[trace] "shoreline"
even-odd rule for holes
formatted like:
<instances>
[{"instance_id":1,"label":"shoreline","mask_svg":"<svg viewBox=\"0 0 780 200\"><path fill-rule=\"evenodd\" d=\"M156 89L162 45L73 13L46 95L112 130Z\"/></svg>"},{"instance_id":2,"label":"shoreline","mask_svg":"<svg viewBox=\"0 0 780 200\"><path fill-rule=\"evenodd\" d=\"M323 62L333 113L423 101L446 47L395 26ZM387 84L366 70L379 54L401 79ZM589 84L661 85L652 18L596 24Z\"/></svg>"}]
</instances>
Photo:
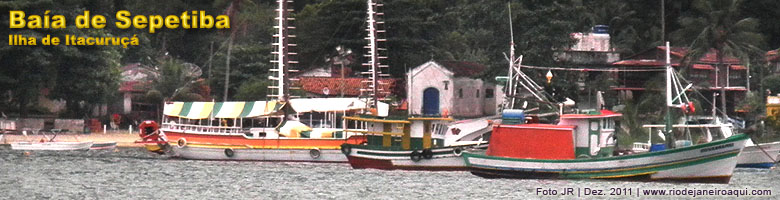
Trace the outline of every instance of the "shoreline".
<instances>
[{"instance_id":1,"label":"shoreline","mask_svg":"<svg viewBox=\"0 0 780 200\"><path fill-rule=\"evenodd\" d=\"M117 147L128 147L139 148L144 147L143 144L138 144L134 142L139 139L140 139L137 133L129 133L126 131L108 131L108 133L77 134L73 133L67 134L58 134L55 141L70 142L84 141L105 142L113 141L117 142ZM0 146L10 146L11 143L16 142L26 142L37 141L45 137L43 134L31 135L4 134L0 140Z\"/></svg>"}]
</instances>

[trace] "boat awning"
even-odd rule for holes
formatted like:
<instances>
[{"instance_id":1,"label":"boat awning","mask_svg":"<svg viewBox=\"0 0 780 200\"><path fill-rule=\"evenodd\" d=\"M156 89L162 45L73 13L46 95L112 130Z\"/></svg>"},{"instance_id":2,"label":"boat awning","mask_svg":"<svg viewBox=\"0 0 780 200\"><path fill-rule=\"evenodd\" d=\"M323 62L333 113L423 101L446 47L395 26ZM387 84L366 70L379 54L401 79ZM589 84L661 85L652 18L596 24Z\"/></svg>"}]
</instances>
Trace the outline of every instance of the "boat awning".
<instances>
[{"instance_id":1,"label":"boat awning","mask_svg":"<svg viewBox=\"0 0 780 200\"><path fill-rule=\"evenodd\" d=\"M258 101L236 102L165 102L163 114L167 116L191 119L224 118L247 118L272 115L275 115L287 105L292 106L293 112L340 112L363 109L367 107L365 102L357 98L313 98L309 99L293 99L287 104L276 101ZM387 116L389 105L380 101L378 115L381 116Z\"/></svg>"},{"instance_id":2,"label":"boat awning","mask_svg":"<svg viewBox=\"0 0 780 200\"><path fill-rule=\"evenodd\" d=\"M173 117L177 117L191 119L224 118L245 118L276 114L285 104L274 101L251 101L249 102L167 102L164 107L164 115Z\"/></svg>"}]
</instances>

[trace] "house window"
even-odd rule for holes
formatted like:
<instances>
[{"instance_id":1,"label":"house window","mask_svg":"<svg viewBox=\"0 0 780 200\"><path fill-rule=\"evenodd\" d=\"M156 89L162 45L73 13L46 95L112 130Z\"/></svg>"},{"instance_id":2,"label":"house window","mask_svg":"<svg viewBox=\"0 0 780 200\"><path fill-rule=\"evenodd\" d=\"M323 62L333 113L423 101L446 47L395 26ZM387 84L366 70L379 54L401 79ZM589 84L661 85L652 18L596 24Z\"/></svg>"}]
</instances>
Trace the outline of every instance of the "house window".
<instances>
[{"instance_id":1,"label":"house window","mask_svg":"<svg viewBox=\"0 0 780 200\"><path fill-rule=\"evenodd\" d=\"M485 98L493 98L494 96L494 90L492 89L486 89L485 96Z\"/></svg>"},{"instance_id":2,"label":"house window","mask_svg":"<svg viewBox=\"0 0 780 200\"><path fill-rule=\"evenodd\" d=\"M448 90L448 85L449 81L443 81L444 83L444 90Z\"/></svg>"},{"instance_id":3,"label":"house window","mask_svg":"<svg viewBox=\"0 0 780 200\"><path fill-rule=\"evenodd\" d=\"M461 88L458 90L459 98L463 98L463 89Z\"/></svg>"},{"instance_id":4,"label":"house window","mask_svg":"<svg viewBox=\"0 0 780 200\"><path fill-rule=\"evenodd\" d=\"M476 91L476 98L479 98L480 96L480 92L478 88Z\"/></svg>"}]
</instances>

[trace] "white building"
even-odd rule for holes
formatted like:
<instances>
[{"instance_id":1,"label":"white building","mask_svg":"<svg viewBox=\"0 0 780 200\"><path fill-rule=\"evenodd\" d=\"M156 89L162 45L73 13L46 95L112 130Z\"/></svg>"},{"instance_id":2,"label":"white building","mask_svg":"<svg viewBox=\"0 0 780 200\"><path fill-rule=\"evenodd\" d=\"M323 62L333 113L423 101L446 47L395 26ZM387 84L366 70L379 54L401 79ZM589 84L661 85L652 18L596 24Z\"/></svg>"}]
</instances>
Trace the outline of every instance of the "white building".
<instances>
[{"instance_id":1,"label":"white building","mask_svg":"<svg viewBox=\"0 0 780 200\"><path fill-rule=\"evenodd\" d=\"M448 115L458 117L475 117L491 115L495 115L503 99L503 93L500 86L498 87L492 83L487 83L475 77L487 69L485 66L471 62L455 61L429 61L407 72L407 99L409 114L414 115Z\"/></svg>"}]
</instances>

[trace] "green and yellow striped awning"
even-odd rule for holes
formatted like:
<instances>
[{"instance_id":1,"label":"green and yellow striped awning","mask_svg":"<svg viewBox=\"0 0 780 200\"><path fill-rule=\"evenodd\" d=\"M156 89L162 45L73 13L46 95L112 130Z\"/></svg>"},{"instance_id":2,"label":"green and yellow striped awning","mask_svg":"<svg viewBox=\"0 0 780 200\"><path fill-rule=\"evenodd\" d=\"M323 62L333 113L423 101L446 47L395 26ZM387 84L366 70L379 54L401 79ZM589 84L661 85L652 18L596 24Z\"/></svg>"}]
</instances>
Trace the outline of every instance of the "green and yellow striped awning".
<instances>
[{"instance_id":1,"label":"green and yellow striped awning","mask_svg":"<svg viewBox=\"0 0 780 200\"><path fill-rule=\"evenodd\" d=\"M224 118L245 118L272 115L276 114L285 104L277 101L251 101L249 102L166 102L163 113L167 116L191 119Z\"/></svg>"}]
</instances>

